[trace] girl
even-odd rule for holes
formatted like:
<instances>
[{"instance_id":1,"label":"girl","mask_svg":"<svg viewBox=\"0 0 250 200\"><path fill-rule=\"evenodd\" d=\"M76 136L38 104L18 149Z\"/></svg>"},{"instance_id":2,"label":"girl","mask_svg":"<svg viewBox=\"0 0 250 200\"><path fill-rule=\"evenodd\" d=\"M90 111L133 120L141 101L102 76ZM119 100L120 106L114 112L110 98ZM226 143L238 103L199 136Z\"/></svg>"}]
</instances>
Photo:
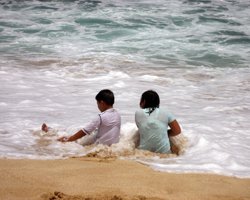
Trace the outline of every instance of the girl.
<instances>
[{"instance_id":1,"label":"girl","mask_svg":"<svg viewBox=\"0 0 250 200\"><path fill-rule=\"evenodd\" d=\"M139 149L147 150L152 152L161 153L171 153L171 149L170 145L169 136L175 136L181 134L181 129L177 121L173 115L169 112L159 107L160 103L160 99L158 94L152 90L148 90L142 94L140 102L140 107L143 108L135 112L135 121L137 126L139 130L140 141L139 142ZM168 131L168 126L170 128Z\"/></svg>"}]
</instances>

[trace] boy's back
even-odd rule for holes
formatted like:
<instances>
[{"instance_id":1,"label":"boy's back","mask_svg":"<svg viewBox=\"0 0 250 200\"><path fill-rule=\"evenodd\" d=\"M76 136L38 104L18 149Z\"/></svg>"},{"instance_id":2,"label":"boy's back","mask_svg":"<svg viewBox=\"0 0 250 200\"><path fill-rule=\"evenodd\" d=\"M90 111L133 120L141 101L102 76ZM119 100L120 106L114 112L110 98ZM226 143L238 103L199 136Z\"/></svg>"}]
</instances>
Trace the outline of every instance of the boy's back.
<instances>
[{"instance_id":1,"label":"boy's back","mask_svg":"<svg viewBox=\"0 0 250 200\"><path fill-rule=\"evenodd\" d=\"M120 115L114 108L110 108L101 113L93 120L83 128L84 132L88 133L89 134L95 130L95 129L99 129L97 131L95 142L97 144L111 145L119 142L120 131L121 123L121 119Z\"/></svg>"}]
</instances>

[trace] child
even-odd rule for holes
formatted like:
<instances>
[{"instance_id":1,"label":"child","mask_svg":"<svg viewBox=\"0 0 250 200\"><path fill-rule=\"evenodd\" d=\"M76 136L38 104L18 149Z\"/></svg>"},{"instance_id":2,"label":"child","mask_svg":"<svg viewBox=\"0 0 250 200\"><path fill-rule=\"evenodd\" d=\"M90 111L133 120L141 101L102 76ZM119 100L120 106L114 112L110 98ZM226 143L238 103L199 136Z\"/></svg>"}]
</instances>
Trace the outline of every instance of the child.
<instances>
[{"instance_id":1,"label":"child","mask_svg":"<svg viewBox=\"0 0 250 200\"><path fill-rule=\"evenodd\" d=\"M69 142L74 141L86 135L90 134L97 129L97 132L94 143L97 144L111 145L119 142L120 133L121 119L121 118L118 112L113 108L114 100L114 95L112 91L107 89L103 89L105 90L102 90L96 95L97 105L101 113L99 114L90 122L82 129L73 135L69 137L62 137L58 139L58 141L65 142ZM42 124L42 130L46 132L48 132L49 128L46 124Z\"/></svg>"},{"instance_id":2,"label":"child","mask_svg":"<svg viewBox=\"0 0 250 200\"><path fill-rule=\"evenodd\" d=\"M172 114L163 109L159 109L160 101L159 95L153 90L148 90L142 94L141 98L140 103L141 110L136 111L135 116L135 121L138 128L139 132L140 139L138 148L141 149L150 151L158 153L171 153L171 149L170 145L169 136L175 136L181 134L181 129L177 121ZM168 125L170 128L168 131Z\"/></svg>"}]
</instances>

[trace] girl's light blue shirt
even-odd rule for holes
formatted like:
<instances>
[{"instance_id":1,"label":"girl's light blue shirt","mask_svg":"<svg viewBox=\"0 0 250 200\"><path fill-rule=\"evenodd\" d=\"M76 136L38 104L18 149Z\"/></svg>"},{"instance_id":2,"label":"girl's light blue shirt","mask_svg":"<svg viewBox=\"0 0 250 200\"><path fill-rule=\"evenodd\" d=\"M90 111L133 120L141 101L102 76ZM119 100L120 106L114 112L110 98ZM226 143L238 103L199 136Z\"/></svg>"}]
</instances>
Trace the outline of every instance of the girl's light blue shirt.
<instances>
[{"instance_id":1,"label":"girl's light blue shirt","mask_svg":"<svg viewBox=\"0 0 250 200\"><path fill-rule=\"evenodd\" d=\"M145 108L147 109L141 109L135 112L135 121L137 126L139 130L140 138L140 143L138 148L141 149L148 150L152 152L161 153L170 153L170 144L168 136L168 124L175 120L175 118L171 113L164 109L158 108L156 108L150 115L149 112L150 108Z\"/></svg>"}]
</instances>

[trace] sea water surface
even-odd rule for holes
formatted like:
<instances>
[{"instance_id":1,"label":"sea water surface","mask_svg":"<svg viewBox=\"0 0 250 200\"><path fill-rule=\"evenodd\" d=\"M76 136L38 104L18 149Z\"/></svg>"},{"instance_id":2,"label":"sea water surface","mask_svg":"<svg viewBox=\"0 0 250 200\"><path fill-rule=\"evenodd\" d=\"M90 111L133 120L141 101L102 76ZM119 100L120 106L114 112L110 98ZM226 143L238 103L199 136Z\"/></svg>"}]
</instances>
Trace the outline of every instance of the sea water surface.
<instances>
[{"instance_id":1,"label":"sea water surface","mask_svg":"<svg viewBox=\"0 0 250 200\"><path fill-rule=\"evenodd\" d=\"M86 155L90 150L77 143L60 143L55 140L61 135L70 135L83 126L99 112L96 105L95 96L101 89L110 88L115 94L116 100L115 107L122 116L121 142L112 150L119 153L125 149L133 151L132 138L136 131L134 120L134 113L139 107L140 96L145 90L152 89L160 93L161 105L173 113L180 124L184 135L188 138L188 147L183 155L169 158L162 158L155 156L134 157L135 160L147 164L157 170L182 173L191 172L213 173L244 178L250 178L250 55L250 2L243 0L122 0L98 0L24 1L6 0L0 2L0 158L57 159ZM44 135L38 130L44 122L57 130L52 135ZM132 159L130 157L120 156L125 159Z\"/></svg>"}]
</instances>

